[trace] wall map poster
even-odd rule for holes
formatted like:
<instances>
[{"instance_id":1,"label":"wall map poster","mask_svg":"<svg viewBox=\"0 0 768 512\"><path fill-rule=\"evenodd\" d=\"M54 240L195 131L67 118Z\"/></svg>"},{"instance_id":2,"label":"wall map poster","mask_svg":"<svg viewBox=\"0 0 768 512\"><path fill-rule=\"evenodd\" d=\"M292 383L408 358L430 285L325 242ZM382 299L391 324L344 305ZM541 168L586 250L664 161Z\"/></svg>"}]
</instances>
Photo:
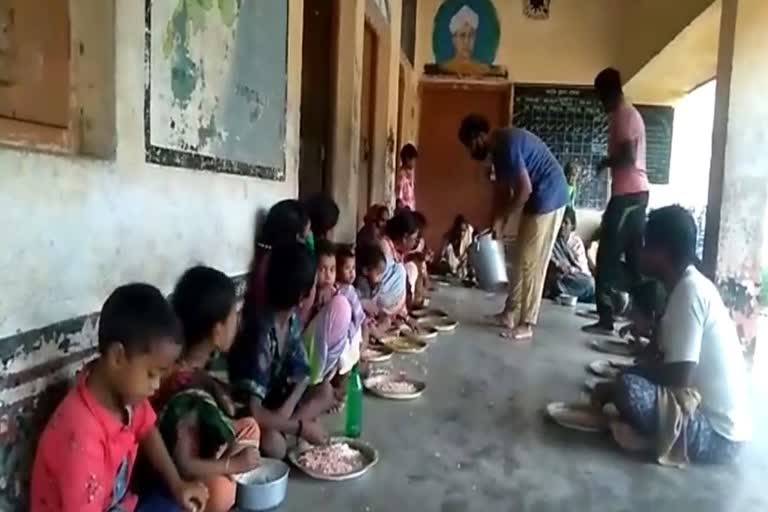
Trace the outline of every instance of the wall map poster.
<instances>
[{"instance_id":1,"label":"wall map poster","mask_svg":"<svg viewBox=\"0 0 768 512\"><path fill-rule=\"evenodd\" d=\"M287 68L287 1L261 0L146 0L146 25L145 140L147 161L164 165L195 168L282 180L285 174L284 153Z\"/></svg>"},{"instance_id":2,"label":"wall map poster","mask_svg":"<svg viewBox=\"0 0 768 512\"><path fill-rule=\"evenodd\" d=\"M501 30L497 11L491 0L445 0L437 10L434 21L432 42L435 63L425 65L425 74L443 74L463 76L493 76L506 77L507 71L502 66L494 65L499 45Z\"/></svg>"}]
</instances>

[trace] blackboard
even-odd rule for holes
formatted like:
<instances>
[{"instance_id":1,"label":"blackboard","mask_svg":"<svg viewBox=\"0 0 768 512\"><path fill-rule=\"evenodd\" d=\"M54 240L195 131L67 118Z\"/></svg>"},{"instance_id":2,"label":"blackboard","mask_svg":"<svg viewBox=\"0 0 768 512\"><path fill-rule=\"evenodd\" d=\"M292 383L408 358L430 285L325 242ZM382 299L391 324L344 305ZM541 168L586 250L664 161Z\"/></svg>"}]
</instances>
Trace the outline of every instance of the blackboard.
<instances>
[{"instance_id":1,"label":"blackboard","mask_svg":"<svg viewBox=\"0 0 768 512\"><path fill-rule=\"evenodd\" d=\"M646 163L649 182L653 184L669 184L671 151L674 119L674 108L666 106L635 105L645 121L646 131Z\"/></svg>"},{"instance_id":2,"label":"blackboard","mask_svg":"<svg viewBox=\"0 0 768 512\"><path fill-rule=\"evenodd\" d=\"M513 122L516 126L527 129L540 137L546 143L563 166L574 160L582 164L584 170L575 201L576 207L603 209L608 199L608 173L597 175L596 169L601 160L607 155L608 119L593 89L585 87L542 85L515 85L514 94ZM636 105L646 124L646 163L649 181L653 184L669 184L669 179L674 117L674 108L665 106Z\"/></svg>"},{"instance_id":3,"label":"blackboard","mask_svg":"<svg viewBox=\"0 0 768 512\"><path fill-rule=\"evenodd\" d=\"M603 209L608 199L608 173L603 173L598 176L596 170L600 162L607 154L608 124L607 117L593 89L584 87L553 86L543 85L514 85L513 125L526 129L539 136L548 146L563 166L572 161L577 161L583 166L583 172L575 203L577 207Z\"/></svg>"}]
</instances>

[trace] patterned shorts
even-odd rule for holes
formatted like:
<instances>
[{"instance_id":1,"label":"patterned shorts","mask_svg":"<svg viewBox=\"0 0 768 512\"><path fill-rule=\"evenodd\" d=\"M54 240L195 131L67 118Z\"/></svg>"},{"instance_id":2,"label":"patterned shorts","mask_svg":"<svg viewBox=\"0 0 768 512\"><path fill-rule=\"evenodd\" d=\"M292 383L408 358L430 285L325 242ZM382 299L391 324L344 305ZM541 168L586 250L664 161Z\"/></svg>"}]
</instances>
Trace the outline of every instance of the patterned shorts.
<instances>
[{"instance_id":1,"label":"patterned shorts","mask_svg":"<svg viewBox=\"0 0 768 512\"><path fill-rule=\"evenodd\" d=\"M658 432L657 385L640 376L629 373L625 373L617 378L615 404L623 419L629 423L638 432L647 436L653 436ZM687 449L689 461L700 463L723 463L732 461L736 456L742 443L731 441L722 436L715 431L706 416L697 410L686 426Z\"/></svg>"}]
</instances>

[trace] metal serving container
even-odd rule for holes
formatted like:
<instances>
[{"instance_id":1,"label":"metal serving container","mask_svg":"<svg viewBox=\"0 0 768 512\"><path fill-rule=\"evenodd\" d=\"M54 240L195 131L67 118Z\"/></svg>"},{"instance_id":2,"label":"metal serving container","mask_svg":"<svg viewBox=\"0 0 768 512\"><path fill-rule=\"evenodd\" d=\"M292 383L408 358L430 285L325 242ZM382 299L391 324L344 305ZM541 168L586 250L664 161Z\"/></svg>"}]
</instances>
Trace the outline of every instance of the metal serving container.
<instances>
[{"instance_id":1,"label":"metal serving container","mask_svg":"<svg viewBox=\"0 0 768 512\"><path fill-rule=\"evenodd\" d=\"M290 469L286 463L275 459L263 458L261 466L247 473L240 474L235 477L237 483L236 498L236 509L240 512L258 512L271 510L279 506L284 500L286 496L288 479Z\"/></svg>"}]
</instances>

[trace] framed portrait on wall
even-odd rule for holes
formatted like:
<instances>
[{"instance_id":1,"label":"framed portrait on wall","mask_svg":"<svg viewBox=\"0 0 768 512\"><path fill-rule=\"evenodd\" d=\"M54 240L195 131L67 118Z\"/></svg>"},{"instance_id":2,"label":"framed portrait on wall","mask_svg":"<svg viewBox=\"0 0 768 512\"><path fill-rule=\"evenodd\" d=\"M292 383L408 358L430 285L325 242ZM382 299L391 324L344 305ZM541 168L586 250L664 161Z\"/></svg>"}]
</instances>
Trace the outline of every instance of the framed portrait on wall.
<instances>
[{"instance_id":1,"label":"framed portrait on wall","mask_svg":"<svg viewBox=\"0 0 768 512\"><path fill-rule=\"evenodd\" d=\"M445 0L438 9L434 17L432 42L435 63L425 65L425 74L454 75L465 77L507 77L506 68L495 64L501 35L501 27L496 9L491 0Z\"/></svg>"}]
</instances>

